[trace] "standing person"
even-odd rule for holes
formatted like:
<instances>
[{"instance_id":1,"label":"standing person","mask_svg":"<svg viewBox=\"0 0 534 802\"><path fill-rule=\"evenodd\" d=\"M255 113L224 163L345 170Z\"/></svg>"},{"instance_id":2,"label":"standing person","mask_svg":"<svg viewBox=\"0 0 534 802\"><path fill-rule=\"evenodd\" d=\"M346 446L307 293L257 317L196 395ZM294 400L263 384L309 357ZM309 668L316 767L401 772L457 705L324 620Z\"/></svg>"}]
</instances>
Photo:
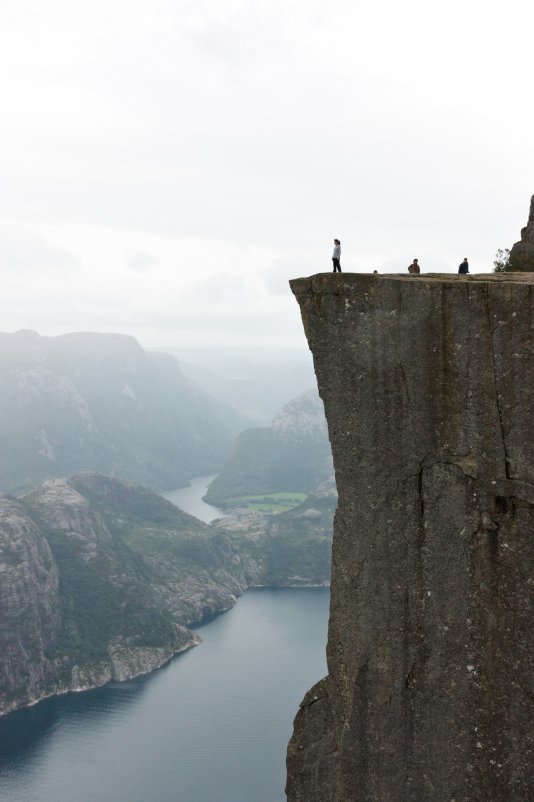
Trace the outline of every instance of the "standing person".
<instances>
[{"instance_id":1,"label":"standing person","mask_svg":"<svg viewBox=\"0 0 534 802\"><path fill-rule=\"evenodd\" d=\"M408 273L413 274L420 274L420 267L418 263L418 259L414 258L412 263L408 266Z\"/></svg>"},{"instance_id":2,"label":"standing person","mask_svg":"<svg viewBox=\"0 0 534 802\"><path fill-rule=\"evenodd\" d=\"M340 239L334 239L334 247L332 259L333 265L333 272L342 272L340 264L341 248Z\"/></svg>"},{"instance_id":3,"label":"standing person","mask_svg":"<svg viewBox=\"0 0 534 802\"><path fill-rule=\"evenodd\" d=\"M458 270L458 274L465 274L469 273L469 266L467 257L465 257L462 262L459 266Z\"/></svg>"}]
</instances>

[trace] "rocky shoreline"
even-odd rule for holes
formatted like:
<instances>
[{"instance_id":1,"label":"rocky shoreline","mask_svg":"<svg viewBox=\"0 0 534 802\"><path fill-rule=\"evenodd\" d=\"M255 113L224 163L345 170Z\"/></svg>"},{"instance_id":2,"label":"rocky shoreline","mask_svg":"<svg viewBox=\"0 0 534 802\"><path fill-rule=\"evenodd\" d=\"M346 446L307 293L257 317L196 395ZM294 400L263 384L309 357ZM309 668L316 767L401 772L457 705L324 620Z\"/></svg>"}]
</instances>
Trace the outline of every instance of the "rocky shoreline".
<instances>
[{"instance_id":1,"label":"rocky shoreline","mask_svg":"<svg viewBox=\"0 0 534 802\"><path fill-rule=\"evenodd\" d=\"M320 521L328 519L328 509L314 518L312 528L303 510L304 531L283 527L258 520L247 529L224 518L224 528L201 523L148 489L96 474L84 474L64 480L54 479L44 483L39 489L17 499L0 493L0 610L0 716L50 697L99 687L111 681L126 681L158 669L176 655L200 643L200 637L189 628L231 608L246 590L257 587L323 587L328 584L330 541L320 527Z\"/></svg>"}]
</instances>

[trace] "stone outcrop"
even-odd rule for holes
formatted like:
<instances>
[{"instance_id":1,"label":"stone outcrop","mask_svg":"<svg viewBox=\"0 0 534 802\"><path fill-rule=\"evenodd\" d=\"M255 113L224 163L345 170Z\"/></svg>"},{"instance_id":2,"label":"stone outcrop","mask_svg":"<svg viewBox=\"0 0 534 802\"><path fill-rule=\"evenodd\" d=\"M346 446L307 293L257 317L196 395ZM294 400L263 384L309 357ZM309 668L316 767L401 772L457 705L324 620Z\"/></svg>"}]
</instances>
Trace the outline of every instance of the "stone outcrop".
<instances>
[{"instance_id":1,"label":"stone outcrop","mask_svg":"<svg viewBox=\"0 0 534 802\"><path fill-rule=\"evenodd\" d=\"M322 274L290 283L299 302L329 426L339 499L335 520L327 676L309 692L300 706L288 752L288 802L524 802L533 797L534 775L534 276L521 273L460 276L394 276Z\"/></svg>"},{"instance_id":2,"label":"stone outcrop","mask_svg":"<svg viewBox=\"0 0 534 802\"><path fill-rule=\"evenodd\" d=\"M509 269L513 271L534 271L534 194L531 199L530 212L526 228L521 229L521 240L515 243L511 249L509 261L510 265Z\"/></svg>"}]
</instances>

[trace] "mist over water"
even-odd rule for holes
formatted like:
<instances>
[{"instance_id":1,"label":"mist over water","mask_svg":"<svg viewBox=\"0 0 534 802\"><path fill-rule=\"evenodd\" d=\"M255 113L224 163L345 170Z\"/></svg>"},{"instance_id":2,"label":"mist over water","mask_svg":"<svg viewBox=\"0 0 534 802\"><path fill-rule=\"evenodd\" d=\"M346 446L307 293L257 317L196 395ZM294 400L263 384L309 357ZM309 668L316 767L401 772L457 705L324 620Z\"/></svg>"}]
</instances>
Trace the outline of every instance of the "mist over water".
<instances>
[{"instance_id":1,"label":"mist over water","mask_svg":"<svg viewBox=\"0 0 534 802\"><path fill-rule=\"evenodd\" d=\"M285 754L294 716L305 691L326 673L325 649L329 595L325 589L249 590L232 610L199 629L204 642L147 678L54 699L0 719L0 802L186 802L284 802Z\"/></svg>"}]
</instances>

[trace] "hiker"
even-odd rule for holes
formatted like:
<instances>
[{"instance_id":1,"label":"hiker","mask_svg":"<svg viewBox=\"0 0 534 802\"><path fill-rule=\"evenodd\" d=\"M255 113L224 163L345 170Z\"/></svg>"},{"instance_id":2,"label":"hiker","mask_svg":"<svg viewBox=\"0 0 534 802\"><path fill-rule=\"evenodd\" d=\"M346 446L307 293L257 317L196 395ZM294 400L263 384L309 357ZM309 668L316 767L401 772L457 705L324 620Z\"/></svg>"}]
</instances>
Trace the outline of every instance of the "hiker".
<instances>
[{"instance_id":1,"label":"hiker","mask_svg":"<svg viewBox=\"0 0 534 802\"><path fill-rule=\"evenodd\" d=\"M414 258L412 263L408 266L408 273L413 274L420 274L420 267L418 263L418 259Z\"/></svg>"},{"instance_id":2,"label":"hiker","mask_svg":"<svg viewBox=\"0 0 534 802\"><path fill-rule=\"evenodd\" d=\"M465 274L469 273L469 266L467 257L463 258L463 262L459 265L458 270L458 274Z\"/></svg>"},{"instance_id":3,"label":"hiker","mask_svg":"<svg viewBox=\"0 0 534 802\"><path fill-rule=\"evenodd\" d=\"M340 264L341 248L340 239L334 239L334 247L332 259L333 265L333 272L342 272Z\"/></svg>"}]
</instances>

